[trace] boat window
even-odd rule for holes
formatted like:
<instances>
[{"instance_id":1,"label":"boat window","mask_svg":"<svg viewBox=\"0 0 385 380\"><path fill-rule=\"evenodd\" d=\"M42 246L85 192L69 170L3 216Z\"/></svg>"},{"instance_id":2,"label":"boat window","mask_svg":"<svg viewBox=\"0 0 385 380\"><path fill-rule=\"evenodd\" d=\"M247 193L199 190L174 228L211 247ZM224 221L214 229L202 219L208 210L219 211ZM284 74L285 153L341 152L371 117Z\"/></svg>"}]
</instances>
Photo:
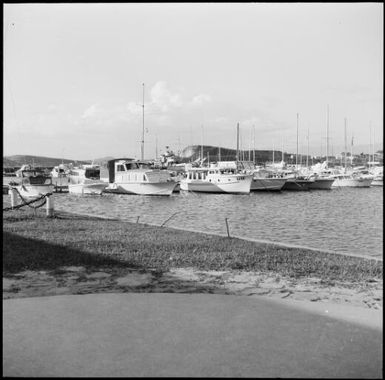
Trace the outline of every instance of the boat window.
<instances>
[{"instance_id":1,"label":"boat window","mask_svg":"<svg viewBox=\"0 0 385 380\"><path fill-rule=\"evenodd\" d=\"M98 169L86 169L85 173L85 177L91 179L99 179L100 177L100 170Z\"/></svg>"},{"instance_id":2,"label":"boat window","mask_svg":"<svg viewBox=\"0 0 385 380\"><path fill-rule=\"evenodd\" d=\"M143 176L143 181L147 181L146 175L144 173Z\"/></svg>"},{"instance_id":3,"label":"boat window","mask_svg":"<svg viewBox=\"0 0 385 380\"><path fill-rule=\"evenodd\" d=\"M117 164L117 171L125 171L124 165L119 164L118 166Z\"/></svg>"}]
</instances>

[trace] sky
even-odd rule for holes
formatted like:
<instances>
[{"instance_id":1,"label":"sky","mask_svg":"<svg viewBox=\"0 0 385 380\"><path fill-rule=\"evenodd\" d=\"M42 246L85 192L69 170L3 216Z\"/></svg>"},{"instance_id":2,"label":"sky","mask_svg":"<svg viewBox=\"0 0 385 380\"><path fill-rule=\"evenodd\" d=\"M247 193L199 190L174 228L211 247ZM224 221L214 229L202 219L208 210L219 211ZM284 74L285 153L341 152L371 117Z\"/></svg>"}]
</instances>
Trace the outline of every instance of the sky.
<instances>
[{"instance_id":1,"label":"sky","mask_svg":"<svg viewBox=\"0 0 385 380\"><path fill-rule=\"evenodd\" d=\"M241 149L273 149L296 153L298 132L298 153L317 155L325 154L328 139L330 153L336 154L345 148L345 131L349 150L353 138L353 148L374 143L382 147L383 131L383 3L119 3L3 4L3 156L21 154L72 159L94 159L108 156L141 158L141 141L144 127L144 158L153 158L165 151L167 145L175 152L189 145L207 145L236 148L238 122Z\"/></svg>"}]
</instances>

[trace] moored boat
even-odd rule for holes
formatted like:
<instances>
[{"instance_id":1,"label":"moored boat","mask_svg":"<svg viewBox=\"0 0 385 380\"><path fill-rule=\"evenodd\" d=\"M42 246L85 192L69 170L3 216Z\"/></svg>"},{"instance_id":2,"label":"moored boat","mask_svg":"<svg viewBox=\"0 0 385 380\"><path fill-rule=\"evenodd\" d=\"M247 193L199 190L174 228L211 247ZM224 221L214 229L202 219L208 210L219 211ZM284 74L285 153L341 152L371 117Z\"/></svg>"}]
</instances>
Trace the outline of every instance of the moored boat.
<instances>
[{"instance_id":1,"label":"moored boat","mask_svg":"<svg viewBox=\"0 0 385 380\"><path fill-rule=\"evenodd\" d=\"M334 181L332 185L332 187L370 187L371 184L373 180L373 178L367 178L344 173L339 173L341 174L335 174L333 175Z\"/></svg>"},{"instance_id":2,"label":"moored boat","mask_svg":"<svg viewBox=\"0 0 385 380\"><path fill-rule=\"evenodd\" d=\"M180 181L180 189L187 191L211 193L226 193L245 194L250 193L252 179L252 175L237 173L234 169L229 169L212 167L210 168L192 168L187 170L186 175L187 176Z\"/></svg>"},{"instance_id":3,"label":"moored boat","mask_svg":"<svg viewBox=\"0 0 385 380\"><path fill-rule=\"evenodd\" d=\"M71 168L68 174L69 181L68 186L69 193L78 194L101 195L103 191L107 186L108 184L100 180L100 165L86 164L78 167Z\"/></svg>"},{"instance_id":4,"label":"moored boat","mask_svg":"<svg viewBox=\"0 0 385 380\"><path fill-rule=\"evenodd\" d=\"M21 197L31 199L38 198L44 195L49 194L53 192L54 187L52 183L52 178L44 173L44 171L26 166L24 166L20 170L18 175L21 179L21 183L11 187L15 187Z\"/></svg>"},{"instance_id":5,"label":"moored boat","mask_svg":"<svg viewBox=\"0 0 385 380\"><path fill-rule=\"evenodd\" d=\"M156 195L167 196L171 195L178 183L172 178L170 172L166 170L154 169L148 163L128 158L109 160L108 162L109 176L109 183L105 192L126 194L147 195Z\"/></svg>"},{"instance_id":6,"label":"moored boat","mask_svg":"<svg viewBox=\"0 0 385 380\"><path fill-rule=\"evenodd\" d=\"M303 178L286 178L286 182L284 184L282 188L282 190L296 191L306 191L310 190L310 185L315 181Z\"/></svg>"},{"instance_id":7,"label":"moored boat","mask_svg":"<svg viewBox=\"0 0 385 380\"><path fill-rule=\"evenodd\" d=\"M56 192L57 191L67 190L68 188L69 179L68 174L70 170L66 165L62 164L55 166L50 173Z\"/></svg>"}]
</instances>

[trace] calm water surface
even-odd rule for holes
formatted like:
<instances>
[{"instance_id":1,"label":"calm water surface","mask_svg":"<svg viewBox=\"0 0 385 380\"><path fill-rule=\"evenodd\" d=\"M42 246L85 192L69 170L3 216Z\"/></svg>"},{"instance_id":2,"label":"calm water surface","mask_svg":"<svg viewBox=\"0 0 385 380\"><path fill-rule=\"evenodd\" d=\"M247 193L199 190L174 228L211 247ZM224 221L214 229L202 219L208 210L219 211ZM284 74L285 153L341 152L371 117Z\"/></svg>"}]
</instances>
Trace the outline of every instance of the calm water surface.
<instances>
[{"instance_id":1,"label":"calm water surface","mask_svg":"<svg viewBox=\"0 0 385 380\"><path fill-rule=\"evenodd\" d=\"M353 188L333 189L329 191L315 190L308 192L254 192L247 195L211 194L184 192L176 193L169 197L108 194L100 196L82 196L65 193L56 193L54 201L55 209L98 216L111 217L133 222L147 223L160 225L165 222L167 226L226 235L226 227L225 218L227 218L231 235L254 239L308 247L341 253L382 258L383 244L383 187L372 187L370 188ZM9 195L3 198L5 202Z\"/></svg>"},{"instance_id":2,"label":"calm water surface","mask_svg":"<svg viewBox=\"0 0 385 380\"><path fill-rule=\"evenodd\" d=\"M370 188L353 188L333 189L329 191L316 190L308 192L254 192L247 195L189 193L185 192L176 193L169 197L105 194L101 196L80 196L69 194L55 194L55 209L118 218L136 223L138 216L141 223L161 224L165 222L168 226L226 235L225 217L227 218L231 235L249 238L310 247L342 253L382 258L383 244L383 187L372 187Z\"/></svg>"}]
</instances>

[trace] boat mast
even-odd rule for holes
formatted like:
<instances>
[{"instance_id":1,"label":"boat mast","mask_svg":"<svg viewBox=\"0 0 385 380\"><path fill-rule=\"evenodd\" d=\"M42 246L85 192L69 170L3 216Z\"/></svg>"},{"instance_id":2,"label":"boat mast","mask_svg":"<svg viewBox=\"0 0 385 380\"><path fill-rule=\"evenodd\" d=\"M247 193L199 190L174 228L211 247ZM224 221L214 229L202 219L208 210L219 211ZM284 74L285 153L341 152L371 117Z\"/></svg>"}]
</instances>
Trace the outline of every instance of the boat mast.
<instances>
[{"instance_id":1,"label":"boat mast","mask_svg":"<svg viewBox=\"0 0 385 380\"><path fill-rule=\"evenodd\" d=\"M143 88L143 95L142 112L142 132L141 149L141 159L143 162L144 158L144 85L145 87L144 83L142 84Z\"/></svg>"},{"instance_id":2,"label":"boat mast","mask_svg":"<svg viewBox=\"0 0 385 380\"><path fill-rule=\"evenodd\" d=\"M238 169L239 152L239 123L237 123L237 143L236 158L236 165Z\"/></svg>"},{"instance_id":3,"label":"boat mast","mask_svg":"<svg viewBox=\"0 0 385 380\"><path fill-rule=\"evenodd\" d=\"M297 170L298 158L298 127L299 119L299 115L297 112L297 140L296 155L296 168Z\"/></svg>"},{"instance_id":4,"label":"boat mast","mask_svg":"<svg viewBox=\"0 0 385 380\"><path fill-rule=\"evenodd\" d=\"M326 162L328 162L329 152L329 146L328 148L329 140L329 105L327 105L327 123L326 140Z\"/></svg>"},{"instance_id":5,"label":"boat mast","mask_svg":"<svg viewBox=\"0 0 385 380\"><path fill-rule=\"evenodd\" d=\"M344 134L345 142L345 146L344 163L345 170L346 172L346 167L347 151L347 139L346 128L347 120L345 117L344 121L345 125Z\"/></svg>"},{"instance_id":6,"label":"boat mast","mask_svg":"<svg viewBox=\"0 0 385 380\"><path fill-rule=\"evenodd\" d=\"M371 121L369 126L370 134L370 139L369 156L369 164L368 162L369 169L370 171L371 161L373 161L374 161L374 157L372 145L372 140L371 125ZM373 156L372 160L371 159L371 154L372 152Z\"/></svg>"},{"instance_id":7,"label":"boat mast","mask_svg":"<svg viewBox=\"0 0 385 380\"><path fill-rule=\"evenodd\" d=\"M253 163L255 166L255 125L253 125Z\"/></svg>"},{"instance_id":8,"label":"boat mast","mask_svg":"<svg viewBox=\"0 0 385 380\"><path fill-rule=\"evenodd\" d=\"M201 159L203 163L203 157L204 159L203 152L203 124L201 127Z\"/></svg>"},{"instance_id":9,"label":"boat mast","mask_svg":"<svg viewBox=\"0 0 385 380\"><path fill-rule=\"evenodd\" d=\"M309 151L309 129L308 127L307 142L307 152L306 163L306 167L310 166L308 165Z\"/></svg>"}]
</instances>

